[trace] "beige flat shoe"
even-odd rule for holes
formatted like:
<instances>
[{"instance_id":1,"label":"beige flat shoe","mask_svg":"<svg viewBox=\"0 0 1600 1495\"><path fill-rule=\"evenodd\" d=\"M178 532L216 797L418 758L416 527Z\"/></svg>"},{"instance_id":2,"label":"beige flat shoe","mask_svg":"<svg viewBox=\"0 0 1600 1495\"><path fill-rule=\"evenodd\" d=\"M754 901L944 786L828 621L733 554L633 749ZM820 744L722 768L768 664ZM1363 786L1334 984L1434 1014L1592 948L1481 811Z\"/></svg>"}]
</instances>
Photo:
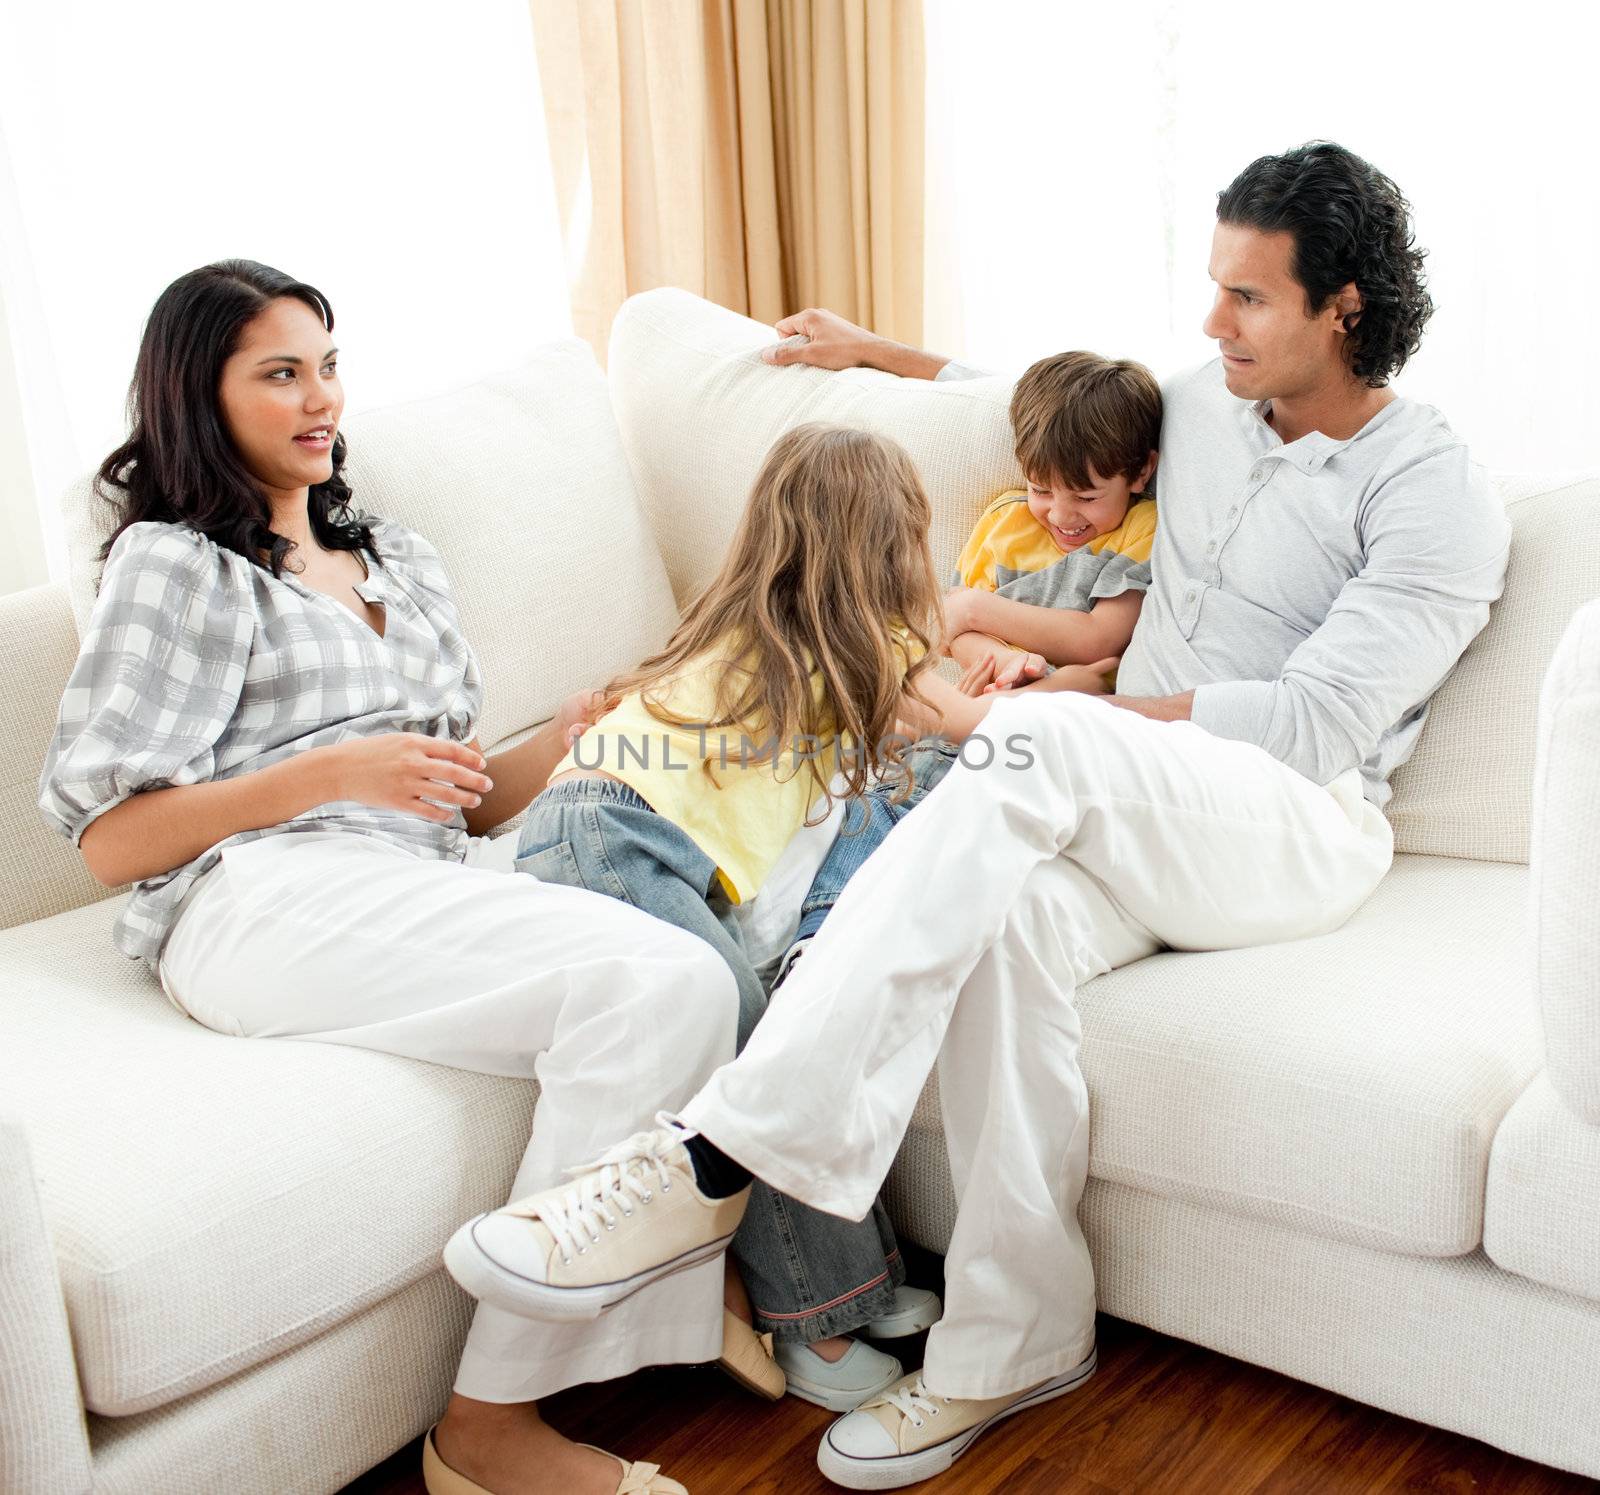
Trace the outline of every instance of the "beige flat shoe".
<instances>
[{"instance_id":1,"label":"beige flat shoe","mask_svg":"<svg viewBox=\"0 0 1600 1495\"><path fill-rule=\"evenodd\" d=\"M689 1495L687 1488L678 1482L660 1475L658 1465L642 1462L630 1463L591 1445L580 1446L605 1454L621 1465L622 1473L615 1495ZM489 1491L447 1466L436 1452L431 1429L425 1437L422 1460L424 1485L429 1495L493 1495Z\"/></svg>"},{"instance_id":2,"label":"beige flat shoe","mask_svg":"<svg viewBox=\"0 0 1600 1495\"><path fill-rule=\"evenodd\" d=\"M744 1388L761 1397L774 1401L781 1399L787 1390L785 1371L775 1363L772 1334L760 1334L725 1307L723 1319L724 1338L718 1366Z\"/></svg>"}]
</instances>

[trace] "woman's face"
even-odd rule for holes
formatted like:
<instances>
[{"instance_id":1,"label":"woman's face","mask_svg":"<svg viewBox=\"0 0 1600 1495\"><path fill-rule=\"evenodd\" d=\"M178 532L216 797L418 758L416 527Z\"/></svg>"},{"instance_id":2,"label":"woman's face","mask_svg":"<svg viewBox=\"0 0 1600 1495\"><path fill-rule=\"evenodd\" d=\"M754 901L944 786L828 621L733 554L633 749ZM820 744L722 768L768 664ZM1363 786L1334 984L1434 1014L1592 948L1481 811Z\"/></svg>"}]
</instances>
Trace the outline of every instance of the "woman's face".
<instances>
[{"instance_id":1,"label":"woman's face","mask_svg":"<svg viewBox=\"0 0 1600 1495\"><path fill-rule=\"evenodd\" d=\"M305 488L327 481L332 475L332 448L344 402L331 336L316 313L303 301L287 297L274 300L245 327L238 348L223 365L218 398L226 427L248 471L266 489L269 498L303 497Z\"/></svg>"}]
</instances>

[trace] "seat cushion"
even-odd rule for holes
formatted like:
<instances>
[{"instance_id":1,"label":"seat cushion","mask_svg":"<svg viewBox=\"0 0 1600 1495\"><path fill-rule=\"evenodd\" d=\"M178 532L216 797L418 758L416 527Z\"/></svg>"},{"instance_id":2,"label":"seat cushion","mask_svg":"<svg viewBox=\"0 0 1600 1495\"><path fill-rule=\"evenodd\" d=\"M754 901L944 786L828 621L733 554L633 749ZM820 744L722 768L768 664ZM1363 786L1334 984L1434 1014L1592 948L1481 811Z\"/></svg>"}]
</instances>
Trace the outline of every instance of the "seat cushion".
<instances>
[{"instance_id":1,"label":"seat cushion","mask_svg":"<svg viewBox=\"0 0 1600 1495\"><path fill-rule=\"evenodd\" d=\"M347 1047L288 1041L248 1041L212 1034L170 1006L148 969L113 952L109 930L123 902L119 897L0 933L5 1033L0 1049L0 1098L27 1128L47 1223L52 1231L86 1407L116 1417L160 1406L310 1339L437 1269L442 1244L462 1219L503 1202L530 1134L534 1086Z\"/></svg>"},{"instance_id":2,"label":"seat cushion","mask_svg":"<svg viewBox=\"0 0 1600 1495\"><path fill-rule=\"evenodd\" d=\"M447 394L348 415L341 425L350 443L347 471L358 507L399 521L423 534L440 552L450 575L466 633L484 672L487 690L479 737L486 747L551 715L564 697L630 667L662 644L677 619L660 554L644 522L603 377L587 345L571 339L541 348L522 367ZM110 518L110 507L92 496L87 478L68 493L64 502L75 613L80 629L93 602L97 549Z\"/></svg>"},{"instance_id":3,"label":"seat cushion","mask_svg":"<svg viewBox=\"0 0 1600 1495\"><path fill-rule=\"evenodd\" d=\"M1495 1134L1490 1160L1486 1196L1484 1242L1486 1254L1500 1267L1541 1283L1600 1300L1600 1127L1580 1119L1560 1098L1547 1075L1541 1073L1516 1102Z\"/></svg>"},{"instance_id":4,"label":"seat cushion","mask_svg":"<svg viewBox=\"0 0 1600 1495\"><path fill-rule=\"evenodd\" d=\"M1481 1240L1485 1173L1495 1129L1540 1066L1539 1039L1521 923L1527 873L1517 866L1404 855L1367 904L1339 932L1315 939L1230 952L1161 953L1098 978L1078 992L1091 1123L1090 1172L1096 1178L1382 1250L1429 1256L1466 1254ZM891 1207L912 1238L940 1250L948 1240L951 1204L935 1088L929 1087L891 1183Z\"/></svg>"}]
</instances>

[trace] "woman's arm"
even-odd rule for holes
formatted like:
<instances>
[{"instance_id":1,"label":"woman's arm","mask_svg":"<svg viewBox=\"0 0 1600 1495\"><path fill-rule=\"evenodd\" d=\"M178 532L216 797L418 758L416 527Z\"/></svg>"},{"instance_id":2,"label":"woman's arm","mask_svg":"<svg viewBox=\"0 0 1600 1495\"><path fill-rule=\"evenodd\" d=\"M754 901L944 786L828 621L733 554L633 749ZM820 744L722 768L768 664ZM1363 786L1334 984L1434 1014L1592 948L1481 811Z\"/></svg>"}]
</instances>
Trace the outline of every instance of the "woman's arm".
<instances>
[{"instance_id":1,"label":"woman's arm","mask_svg":"<svg viewBox=\"0 0 1600 1495\"><path fill-rule=\"evenodd\" d=\"M592 725L601 703L600 691L583 691L565 700L554 718L523 743L487 759L486 772L493 783L478 805L463 810L469 834L482 836L522 811L546 786L551 773L568 751L576 730ZM468 745L474 752L482 752L476 738Z\"/></svg>"},{"instance_id":2,"label":"woman's arm","mask_svg":"<svg viewBox=\"0 0 1600 1495\"><path fill-rule=\"evenodd\" d=\"M322 803L344 800L406 811L437 823L447 823L454 813L427 800L465 808L476 806L489 785L481 754L467 745L410 733L388 733L308 750L260 769L225 779L134 793L100 814L83 829L78 844L90 872L103 885L114 887L169 872L240 832L278 825Z\"/></svg>"}]
</instances>

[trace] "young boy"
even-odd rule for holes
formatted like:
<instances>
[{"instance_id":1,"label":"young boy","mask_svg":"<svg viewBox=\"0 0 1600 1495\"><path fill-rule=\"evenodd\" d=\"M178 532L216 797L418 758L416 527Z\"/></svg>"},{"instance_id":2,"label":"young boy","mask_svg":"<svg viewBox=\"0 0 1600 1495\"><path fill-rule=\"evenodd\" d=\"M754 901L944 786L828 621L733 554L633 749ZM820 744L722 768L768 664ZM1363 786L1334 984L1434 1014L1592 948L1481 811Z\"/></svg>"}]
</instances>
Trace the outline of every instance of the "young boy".
<instances>
[{"instance_id":1,"label":"young boy","mask_svg":"<svg viewBox=\"0 0 1600 1495\"><path fill-rule=\"evenodd\" d=\"M1120 655L1130 639L1150 577L1149 565L1156 520L1155 502L1142 498L1155 472L1161 415L1160 388L1150 371L1131 360L1112 361L1087 352L1067 352L1030 366L1015 387L1010 411L1019 463L1028 479L1028 489L1004 493L985 509L962 552L945 611L952 654L965 670L988 657L999 679L1042 675L1046 666L1086 666Z\"/></svg>"},{"instance_id":2,"label":"young boy","mask_svg":"<svg viewBox=\"0 0 1600 1495\"><path fill-rule=\"evenodd\" d=\"M1107 673L1130 641L1149 578L1157 504L1143 497L1155 472L1162 411L1159 385L1148 369L1130 360L1112 361L1088 352L1069 352L1034 363L1017 382L1010 407L1017 457L1030 486L1003 494L986 507L960 556L955 585L945 599L950 652L966 671L962 688L975 694L989 685L1031 680L1056 667L1048 688L1104 692ZM942 779L958 756L955 744L929 737L904 755L912 789L897 803L889 783L849 803L841 830L811 884L795 939L783 958L774 985L782 979L826 917L850 877L896 824Z\"/></svg>"}]
</instances>

